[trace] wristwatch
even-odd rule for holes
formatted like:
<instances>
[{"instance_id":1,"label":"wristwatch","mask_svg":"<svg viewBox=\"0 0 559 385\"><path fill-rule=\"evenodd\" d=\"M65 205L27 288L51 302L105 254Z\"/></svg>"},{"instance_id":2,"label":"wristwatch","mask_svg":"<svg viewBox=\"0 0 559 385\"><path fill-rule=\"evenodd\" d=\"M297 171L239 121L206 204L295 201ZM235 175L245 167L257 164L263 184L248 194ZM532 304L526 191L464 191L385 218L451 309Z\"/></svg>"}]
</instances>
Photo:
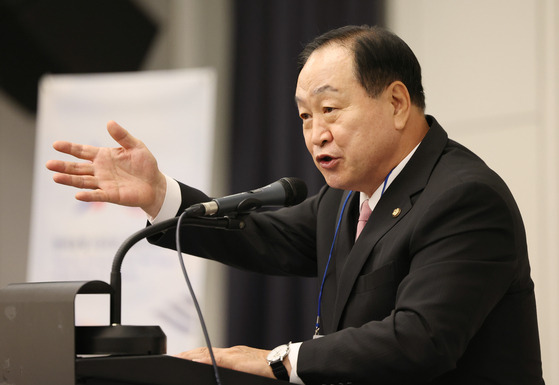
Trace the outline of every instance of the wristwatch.
<instances>
[{"instance_id":1,"label":"wristwatch","mask_svg":"<svg viewBox=\"0 0 559 385\"><path fill-rule=\"evenodd\" d=\"M280 380L289 381L289 375L286 368L283 363L284 358L288 355L290 349L291 341L287 344L281 345L275 348L268 354L267 359L268 364L270 365L276 378Z\"/></svg>"}]
</instances>

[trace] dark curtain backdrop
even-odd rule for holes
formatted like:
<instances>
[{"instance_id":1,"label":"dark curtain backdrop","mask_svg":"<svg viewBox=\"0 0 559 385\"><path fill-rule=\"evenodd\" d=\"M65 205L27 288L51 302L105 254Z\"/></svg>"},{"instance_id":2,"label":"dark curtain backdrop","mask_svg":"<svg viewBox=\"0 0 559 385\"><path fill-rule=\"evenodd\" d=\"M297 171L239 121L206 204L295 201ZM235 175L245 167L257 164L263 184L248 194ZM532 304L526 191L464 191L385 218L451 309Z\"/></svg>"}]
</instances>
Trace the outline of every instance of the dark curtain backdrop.
<instances>
[{"instance_id":1,"label":"dark curtain backdrop","mask_svg":"<svg viewBox=\"0 0 559 385\"><path fill-rule=\"evenodd\" d=\"M333 28L349 24L383 24L383 1L376 0L234 0L235 40L233 114L230 192L239 192L262 186L286 176L295 176L305 180L309 188L309 195L317 192L324 182L305 147L300 122L294 100L297 71L297 57L304 45L316 36ZM302 341L312 337L317 308L318 284L316 278L270 277L229 268L228 285L228 345L245 345L263 348L270 348L289 341Z\"/></svg>"}]
</instances>

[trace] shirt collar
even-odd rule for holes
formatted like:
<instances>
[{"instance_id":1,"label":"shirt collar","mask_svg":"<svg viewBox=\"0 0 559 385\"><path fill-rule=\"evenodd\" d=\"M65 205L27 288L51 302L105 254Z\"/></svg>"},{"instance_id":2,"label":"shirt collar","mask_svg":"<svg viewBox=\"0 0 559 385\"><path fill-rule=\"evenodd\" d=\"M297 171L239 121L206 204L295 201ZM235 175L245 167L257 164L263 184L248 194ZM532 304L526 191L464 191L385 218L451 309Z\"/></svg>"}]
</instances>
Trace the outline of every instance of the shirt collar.
<instances>
[{"instance_id":1,"label":"shirt collar","mask_svg":"<svg viewBox=\"0 0 559 385\"><path fill-rule=\"evenodd\" d=\"M389 187L392 182L399 174L409 161L421 143L418 143L411 151L392 171L388 176L386 182L381 184L377 189L370 197L366 194L360 191L360 200L359 209L363 202L368 199L371 210L374 210L381 197L383 193L383 188L385 192Z\"/></svg>"}]
</instances>

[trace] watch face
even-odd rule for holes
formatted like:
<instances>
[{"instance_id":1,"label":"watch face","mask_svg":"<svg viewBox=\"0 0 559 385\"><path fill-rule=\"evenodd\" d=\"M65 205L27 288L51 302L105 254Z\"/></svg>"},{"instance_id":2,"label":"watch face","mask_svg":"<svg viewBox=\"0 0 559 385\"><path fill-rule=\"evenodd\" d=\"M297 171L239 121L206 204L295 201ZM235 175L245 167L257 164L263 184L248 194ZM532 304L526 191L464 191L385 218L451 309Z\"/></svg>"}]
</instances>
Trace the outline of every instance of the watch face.
<instances>
[{"instance_id":1,"label":"watch face","mask_svg":"<svg viewBox=\"0 0 559 385\"><path fill-rule=\"evenodd\" d=\"M268 361L273 362L280 360L282 360L287 354L288 350L288 346L286 345L280 345L272 350L267 357Z\"/></svg>"}]
</instances>

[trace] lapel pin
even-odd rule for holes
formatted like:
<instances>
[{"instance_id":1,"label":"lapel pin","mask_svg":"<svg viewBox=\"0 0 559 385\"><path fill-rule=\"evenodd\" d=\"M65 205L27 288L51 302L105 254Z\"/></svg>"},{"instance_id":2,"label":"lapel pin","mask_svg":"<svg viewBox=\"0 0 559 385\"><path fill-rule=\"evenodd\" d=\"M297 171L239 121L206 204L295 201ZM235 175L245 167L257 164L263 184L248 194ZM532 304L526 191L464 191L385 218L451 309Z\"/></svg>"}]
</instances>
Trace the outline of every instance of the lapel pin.
<instances>
[{"instance_id":1,"label":"lapel pin","mask_svg":"<svg viewBox=\"0 0 559 385\"><path fill-rule=\"evenodd\" d=\"M395 208L397 209L394 209L392 213L392 217L395 218L399 216L401 212L401 209L399 208Z\"/></svg>"}]
</instances>

